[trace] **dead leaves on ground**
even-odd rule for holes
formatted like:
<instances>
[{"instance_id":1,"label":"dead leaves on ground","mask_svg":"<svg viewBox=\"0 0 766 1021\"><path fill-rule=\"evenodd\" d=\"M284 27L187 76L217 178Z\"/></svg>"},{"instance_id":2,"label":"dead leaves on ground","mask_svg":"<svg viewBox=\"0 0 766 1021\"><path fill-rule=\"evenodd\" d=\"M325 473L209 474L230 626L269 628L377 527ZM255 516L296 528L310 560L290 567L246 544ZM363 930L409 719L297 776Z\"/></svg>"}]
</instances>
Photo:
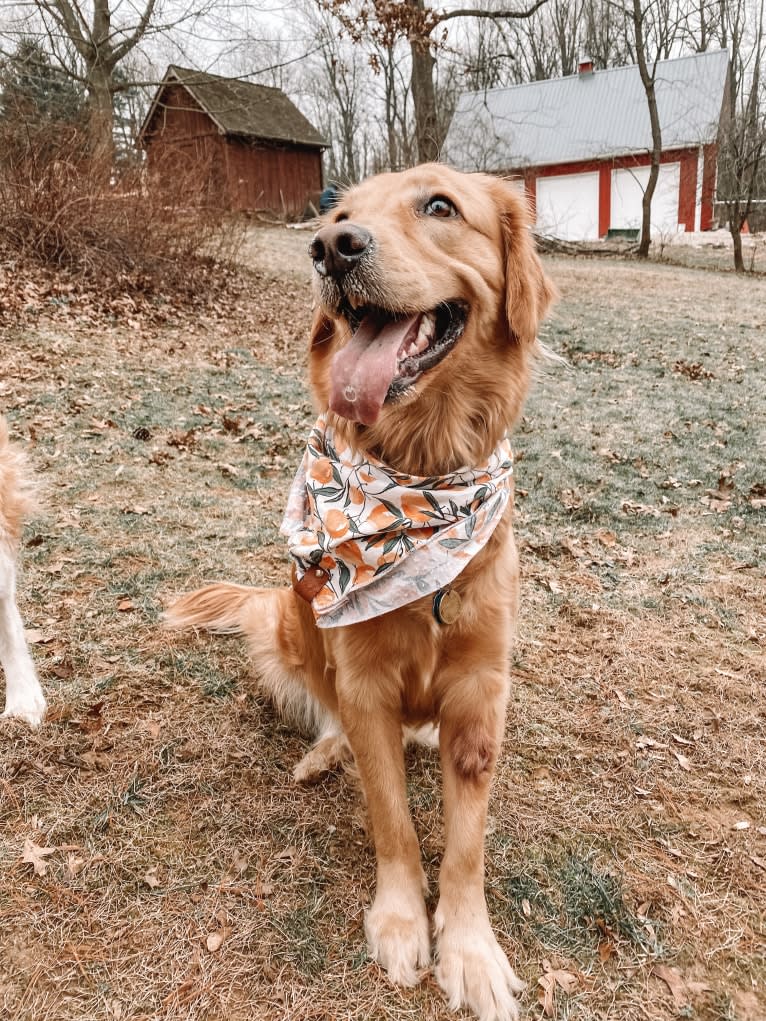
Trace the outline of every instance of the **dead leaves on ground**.
<instances>
[{"instance_id":1,"label":"dead leaves on ground","mask_svg":"<svg viewBox=\"0 0 766 1021\"><path fill-rule=\"evenodd\" d=\"M35 875L43 877L47 874L47 864L45 859L57 851L57 847L42 847L36 844L30 837L25 839L22 859L24 863L31 864L33 867Z\"/></svg>"},{"instance_id":2,"label":"dead leaves on ground","mask_svg":"<svg viewBox=\"0 0 766 1021\"><path fill-rule=\"evenodd\" d=\"M689 981L684 979L679 969L659 963L654 963L651 969L651 973L665 983L671 995L674 1006L679 1012L691 1007L693 999L703 993L711 991L708 983L693 981Z\"/></svg>"},{"instance_id":3,"label":"dead leaves on ground","mask_svg":"<svg viewBox=\"0 0 766 1021\"><path fill-rule=\"evenodd\" d=\"M584 977L581 973L569 971L563 968L554 967L548 959L542 961L543 975L538 978L538 1002L541 1006L545 1017L555 1017L555 1006L557 989L568 995L577 991L583 984Z\"/></svg>"}]
</instances>

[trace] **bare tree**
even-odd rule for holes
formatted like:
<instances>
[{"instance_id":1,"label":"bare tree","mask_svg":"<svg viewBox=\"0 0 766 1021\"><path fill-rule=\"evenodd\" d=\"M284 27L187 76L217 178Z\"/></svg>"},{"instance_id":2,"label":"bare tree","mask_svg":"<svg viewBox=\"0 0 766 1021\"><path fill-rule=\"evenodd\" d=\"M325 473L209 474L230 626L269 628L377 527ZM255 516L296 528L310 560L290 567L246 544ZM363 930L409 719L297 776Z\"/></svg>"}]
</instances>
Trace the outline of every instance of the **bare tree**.
<instances>
[{"instance_id":1,"label":"bare tree","mask_svg":"<svg viewBox=\"0 0 766 1021\"><path fill-rule=\"evenodd\" d=\"M411 102L411 80L404 67L403 55L395 40L388 39L384 42L378 41L374 42L369 64L377 78L381 81L385 131L385 159L376 160L376 169L397 170L412 165L415 155L411 140L409 109Z\"/></svg>"},{"instance_id":2,"label":"bare tree","mask_svg":"<svg viewBox=\"0 0 766 1021\"><path fill-rule=\"evenodd\" d=\"M583 12L582 39L583 52L590 56L597 68L605 68L622 65L632 62L627 39L625 10L609 0L585 0Z\"/></svg>"},{"instance_id":3,"label":"bare tree","mask_svg":"<svg viewBox=\"0 0 766 1021\"><path fill-rule=\"evenodd\" d=\"M22 8L12 32L33 34L47 44L46 48L62 71L86 88L88 109L88 131L92 155L103 168L112 164L114 151L114 98L116 93L133 88L136 83L124 74L119 76L118 69L141 43L154 36L178 31L208 14L219 0L84 0L32 0Z\"/></svg>"},{"instance_id":4,"label":"bare tree","mask_svg":"<svg viewBox=\"0 0 766 1021\"><path fill-rule=\"evenodd\" d=\"M726 116L719 138L718 197L725 209L733 244L735 271L744 273L741 232L752 210L756 195L766 196L766 102L763 71L764 49L764 0L749 8L743 0L731 0L721 6L720 32L723 44L730 47L731 61ZM748 13L753 16L748 24Z\"/></svg>"},{"instance_id":5,"label":"bare tree","mask_svg":"<svg viewBox=\"0 0 766 1021\"><path fill-rule=\"evenodd\" d=\"M406 39L409 45L411 61L411 87L415 116L415 128L418 159L422 162L437 159L442 139L439 128L434 80L435 51L446 39L446 25L456 19L487 19L498 22L528 18L548 0L534 0L528 9L515 10L511 9L459 8L447 10L436 10L426 6L425 0L405 0L401 3L392 3L387 0L362 0L361 6L352 5L350 0L317 0L321 5L336 16L347 33L357 42L374 39L388 43L398 39ZM441 35L433 38L436 31Z\"/></svg>"},{"instance_id":6,"label":"bare tree","mask_svg":"<svg viewBox=\"0 0 766 1021\"><path fill-rule=\"evenodd\" d=\"M678 8L672 0L632 0L632 6L629 12L629 22L632 28L632 38L630 39L646 96L651 130L650 171L642 202L642 224L640 241L637 253L640 258L648 258L651 239L651 206L659 175L662 151L662 134L656 95L657 68L659 61L670 56L679 33L680 20Z\"/></svg>"}]
</instances>

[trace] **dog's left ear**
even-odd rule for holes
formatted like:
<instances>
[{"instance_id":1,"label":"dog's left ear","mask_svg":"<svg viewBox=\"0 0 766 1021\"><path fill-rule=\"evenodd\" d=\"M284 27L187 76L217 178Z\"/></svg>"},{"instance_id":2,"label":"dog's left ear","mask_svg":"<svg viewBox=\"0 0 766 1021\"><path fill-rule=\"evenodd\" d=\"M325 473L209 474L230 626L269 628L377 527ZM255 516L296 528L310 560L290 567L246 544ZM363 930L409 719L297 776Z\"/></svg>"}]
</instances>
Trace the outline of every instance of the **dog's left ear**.
<instances>
[{"instance_id":1,"label":"dog's left ear","mask_svg":"<svg viewBox=\"0 0 766 1021\"><path fill-rule=\"evenodd\" d=\"M539 326L557 295L555 287L545 274L530 230L532 219L526 200L516 185L503 180L496 180L494 184L495 198L500 216L505 250L506 278L505 282L507 318L511 335L524 344L535 344Z\"/></svg>"}]
</instances>

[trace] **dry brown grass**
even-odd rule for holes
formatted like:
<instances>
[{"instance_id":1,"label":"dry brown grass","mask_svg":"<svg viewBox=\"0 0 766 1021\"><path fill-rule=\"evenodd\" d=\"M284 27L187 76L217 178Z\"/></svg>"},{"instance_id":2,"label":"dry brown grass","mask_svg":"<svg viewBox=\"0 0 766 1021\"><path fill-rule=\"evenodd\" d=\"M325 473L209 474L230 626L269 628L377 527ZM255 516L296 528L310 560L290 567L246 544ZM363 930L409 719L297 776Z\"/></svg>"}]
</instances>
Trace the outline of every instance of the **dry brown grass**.
<instances>
[{"instance_id":1,"label":"dry brown grass","mask_svg":"<svg viewBox=\"0 0 766 1021\"><path fill-rule=\"evenodd\" d=\"M29 447L47 489L47 514L29 525L24 555L23 604L52 711L39 733L4 722L0 736L0 1011L20 1021L131 1019L445 1019L449 1016L431 980L410 991L393 990L365 956L362 917L373 887L373 856L353 780L341 775L312 790L294 787L289 772L306 747L256 694L237 640L169 637L158 628L158 611L167 595L214 577L276 585L285 578L287 561L277 532L283 501L311 414L303 382L303 347L308 320L304 234L263 232L250 249L261 274L233 305L155 326L49 318L7 331L1 349L0 402ZM760 1021L766 1016L766 842L763 684L766 586L758 485L763 483L763 333L766 283L660 267L554 262L549 265L564 297L546 338L574 367L546 369L517 436L520 534L525 575L521 638L513 668L515 690L487 840L488 896L492 918L516 968L529 982L528 1013L540 1017L537 983L549 967L571 975L569 994L557 989L553 1010L560 1019ZM437 758L424 750L409 755L411 800L432 885L442 849ZM48 850L43 876L22 859L26 839ZM714 378L673 371L678 361L701 364Z\"/></svg>"},{"instance_id":2,"label":"dry brown grass","mask_svg":"<svg viewBox=\"0 0 766 1021\"><path fill-rule=\"evenodd\" d=\"M57 271L65 300L85 288L97 291L102 305L121 298L123 313L133 297L151 296L156 299L177 294L194 295L214 289L214 264L236 256L243 230L227 217L219 195L204 188L195 170L175 165L151 178L141 164L126 166L117 180L111 175L111 161L106 166L89 153L87 134L77 125L44 121L24 123L23 131L15 121L0 122L0 302L3 297L3 263L11 262L18 268L30 265Z\"/></svg>"}]
</instances>

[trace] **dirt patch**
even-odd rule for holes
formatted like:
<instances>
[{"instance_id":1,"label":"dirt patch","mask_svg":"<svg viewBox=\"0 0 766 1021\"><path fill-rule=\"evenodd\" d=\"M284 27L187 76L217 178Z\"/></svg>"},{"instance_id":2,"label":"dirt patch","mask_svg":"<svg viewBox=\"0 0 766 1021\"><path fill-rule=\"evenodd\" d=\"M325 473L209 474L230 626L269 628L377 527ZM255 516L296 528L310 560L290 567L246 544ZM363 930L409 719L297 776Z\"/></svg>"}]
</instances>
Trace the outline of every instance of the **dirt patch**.
<instances>
[{"instance_id":1,"label":"dirt patch","mask_svg":"<svg viewBox=\"0 0 766 1021\"><path fill-rule=\"evenodd\" d=\"M17 432L26 439L47 491L47 513L27 528L21 602L52 711L38 734L4 721L0 738L1 885L0 1006L16 1019L314 1019L450 1017L432 979L413 990L392 990L365 954L362 922L374 885L374 862L354 782L342 775L315 789L295 788L289 775L306 742L281 724L258 693L237 640L169 637L159 629L158 612L168 595L213 578L279 585L288 574L278 521L312 413L304 385L304 354L310 311L303 232L261 231L246 257L257 272L236 301L154 325L56 314L6 331L0 354L0 400ZM661 266L548 260L563 297L542 339L571 364L545 363L516 436L519 534L524 570L521 634L513 665L515 686L487 840L487 901L501 941L528 986L530 1016L539 1016L538 996L553 982L554 1016L573 1019L755 1019L766 1015L763 905L766 901L765 731L763 703L766 583L763 546L765 282ZM438 756L422 751L408 755L411 802L433 890L442 849ZM47 851L43 876L22 859L26 840Z\"/></svg>"}]
</instances>

